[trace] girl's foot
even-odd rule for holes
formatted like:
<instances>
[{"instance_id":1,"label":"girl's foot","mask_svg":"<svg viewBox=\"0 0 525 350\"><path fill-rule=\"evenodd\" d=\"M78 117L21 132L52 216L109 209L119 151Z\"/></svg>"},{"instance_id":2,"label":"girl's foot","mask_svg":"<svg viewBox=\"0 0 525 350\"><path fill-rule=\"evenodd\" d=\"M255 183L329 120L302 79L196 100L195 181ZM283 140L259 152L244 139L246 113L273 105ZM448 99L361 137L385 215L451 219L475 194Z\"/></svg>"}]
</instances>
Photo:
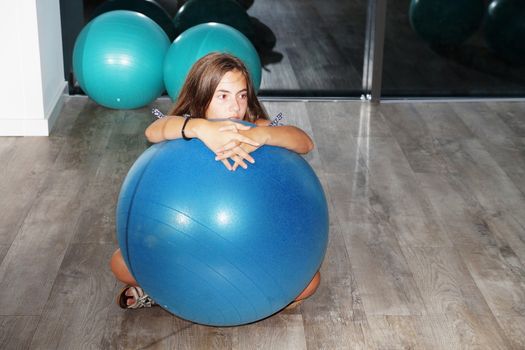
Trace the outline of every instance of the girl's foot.
<instances>
[{"instance_id":1,"label":"girl's foot","mask_svg":"<svg viewBox=\"0 0 525 350\"><path fill-rule=\"evenodd\" d=\"M121 308L128 309L148 308L157 305L154 300L143 291L141 287L135 286L126 285L117 296L117 303Z\"/></svg>"}]
</instances>

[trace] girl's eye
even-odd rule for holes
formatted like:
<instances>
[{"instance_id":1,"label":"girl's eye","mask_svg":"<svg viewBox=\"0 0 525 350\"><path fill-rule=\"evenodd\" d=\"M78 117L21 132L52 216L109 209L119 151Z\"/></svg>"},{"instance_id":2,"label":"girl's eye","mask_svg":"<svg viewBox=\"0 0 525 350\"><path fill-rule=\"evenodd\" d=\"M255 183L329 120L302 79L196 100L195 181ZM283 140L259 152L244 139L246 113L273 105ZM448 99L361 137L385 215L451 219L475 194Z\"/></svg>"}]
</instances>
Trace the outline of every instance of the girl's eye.
<instances>
[{"instance_id":1,"label":"girl's eye","mask_svg":"<svg viewBox=\"0 0 525 350\"><path fill-rule=\"evenodd\" d=\"M225 94L221 94L217 96L219 98L217 99L223 100L227 98L227 95Z\"/></svg>"},{"instance_id":2,"label":"girl's eye","mask_svg":"<svg viewBox=\"0 0 525 350\"><path fill-rule=\"evenodd\" d=\"M240 98L244 100L245 99L247 99L247 94L242 94L241 93Z\"/></svg>"}]
</instances>

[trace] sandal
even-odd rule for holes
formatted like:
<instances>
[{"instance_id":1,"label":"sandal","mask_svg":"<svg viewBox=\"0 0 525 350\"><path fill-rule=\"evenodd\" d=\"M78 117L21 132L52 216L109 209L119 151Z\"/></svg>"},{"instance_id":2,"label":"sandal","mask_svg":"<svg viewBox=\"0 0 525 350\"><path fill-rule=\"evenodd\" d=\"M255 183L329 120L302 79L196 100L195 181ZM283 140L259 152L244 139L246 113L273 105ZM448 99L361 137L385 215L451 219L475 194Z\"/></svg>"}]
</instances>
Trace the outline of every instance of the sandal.
<instances>
[{"instance_id":1,"label":"sandal","mask_svg":"<svg viewBox=\"0 0 525 350\"><path fill-rule=\"evenodd\" d=\"M285 310L292 310L298 307L305 299L301 299L299 300L295 300L289 304L283 309Z\"/></svg>"},{"instance_id":2,"label":"sandal","mask_svg":"<svg viewBox=\"0 0 525 350\"><path fill-rule=\"evenodd\" d=\"M125 309L129 309L148 308L157 305L153 299L148 295L144 293L143 289L137 286L126 285L120 292L117 296L117 303L121 308ZM127 302L130 299L136 300L132 304L128 305ZM130 296L125 293L130 291L132 295Z\"/></svg>"}]
</instances>

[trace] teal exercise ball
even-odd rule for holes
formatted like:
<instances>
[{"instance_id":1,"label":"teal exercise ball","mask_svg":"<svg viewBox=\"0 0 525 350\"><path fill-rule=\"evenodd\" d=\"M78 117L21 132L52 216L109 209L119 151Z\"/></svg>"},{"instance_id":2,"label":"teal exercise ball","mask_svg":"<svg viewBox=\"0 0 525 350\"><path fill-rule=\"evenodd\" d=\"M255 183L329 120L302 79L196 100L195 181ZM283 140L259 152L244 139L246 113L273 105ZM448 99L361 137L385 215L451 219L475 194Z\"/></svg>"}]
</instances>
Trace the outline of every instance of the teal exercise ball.
<instances>
[{"instance_id":1,"label":"teal exercise ball","mask_svg":"<svg viewBox=\"0 0 525 350\"><path fill-rule=\"evenodd\" d=\"M168 93L172 100L176 100L183 85L187 75L194 63L207 54L214 52L228 53L242 60L248 70L255 89L257 92L260 85L262 72L260 59L257 52L252 44L242 33L231 27L223 24L215 23L208 23L198 25L189 29L177 37L168 50L164 63L164 82Z\"/></svg>"},{"instance_id":2,"label":"teal exercise ball","mask_svg":"<svg viewBox=\"0 0 525 350\"><path fill-rule=\"evenodd\" d=\"M254 38L254 30L249 16L244 8L236 0L189 0L178 11L174 19L174 23L177 34L180 34L190 28L199 24L214 22L228 25L238 30L251 40Z\"/></svg>"},{"instance_id":3,"label":"teal exercise ball","mask_svg":"<svg viewBox=\"0 0 525 350\"><path fill-rule=\"evenodd\" d=\"M490 48L497 54L508 61L518 64L525 64L525 1L521 0L494 0L489 6L485 28L485 37Z\"/></svg>"},{"instance_id":4,"label":"teal exercise ball","mask_svg":"<svg viewBox=\"0 0 525 350\"><path fill-rule=\"evenodd\" d=\"M481 25L485 11L485 7L484 0L412 0L410 4L409 13L410 23L413 29L420 37L433 46L456 46L461 44L469 38Z\"/></svg>"},{"instance_id":5,"label":"teal exercise ball","mask_svg":"<svg viewBox=\"0 0 525 350\"><path fill-rule=\"evenodd\" d=\"M91 15L91 19L95 18L104 13L117 10L127 10L142 13L157 23L166 33L172 42L175 38L175 28L171 16L163 7L153 0L109 0L104 2L95 9Z\"/></svg>"},{"instance_id":6,"label":"teal exercise ball","mask_svg":"<svg viewBox=\"0 0 525 350\"><path fill-rule=\"evenodd\" d=\"M164 91L163 76L163 61L170 44L167 34L152 20L139 12L121 10L108 12L97 17L88 23L83 29L76 40L73 53L73 67L76 78L80 86L86 94L99 104L113 109L132 109L144 106L156 99Z\"/></svg>"}]
</instances>

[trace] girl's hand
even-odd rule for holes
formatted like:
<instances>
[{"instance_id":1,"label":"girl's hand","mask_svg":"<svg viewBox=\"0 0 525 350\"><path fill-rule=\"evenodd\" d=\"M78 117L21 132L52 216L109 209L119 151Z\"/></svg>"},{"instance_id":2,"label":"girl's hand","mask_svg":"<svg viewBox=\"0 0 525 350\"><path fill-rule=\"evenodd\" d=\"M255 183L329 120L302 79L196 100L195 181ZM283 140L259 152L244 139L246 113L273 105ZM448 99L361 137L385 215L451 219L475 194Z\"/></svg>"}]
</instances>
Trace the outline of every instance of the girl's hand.
<instances>
[{"instance_id":1,"label":"girl's hand","mask_svg":"<svg viewBox=\"0 0 525 350\"><path fill-rule=\"evenodd\" d=\"M206 123L199 124L200 126L194 130L198 138L211 150L218 156L220 156L224 145L241 144L250 145L254 147L258 147L261 145L256 141L255 141L248 136L242 134L241 132L248 131L251 127L231 121L206 121ZM230 156L219 159L228 170L234 170L227 158L230 158L241 165L247 167L244 161L245 160L254 164L254 160L249 154L249 153L237 147L228 148ZM234 168L236 169L238 165Z\"/></svg>"},{"instance_id":2,"label":"girl's hand","mask_svg":"<svg viewBox=\"0 0 525 350\"><path fill-rule=\"evenodd\" d=\"M267 142L267 134L265 134L261 128L251 128L243 130L239 130L239 133L252 140L255 140L258 145L240 142L236 140L230 142L221 147L217 150L218 156L214 159L223 161L229 159L231 159L234 163L232 170L236 170L238 165L247 170L247 166L244 160L254 159L248 154L251 153ZM249 162L254 163L254 160Z\"/></svg>"},{"instance_id":3,"label":"girl's hand","mask_svg":"<svg viewBox=\"0 0 525 350\"><path fill-rule=\"evenodd\" d=\"M234 163L231 170L235 171L239 165L240 166L245 169L247 169L247 165L243 159L249 160L252 164L256 161L248 154L259 148L261 146L254 146L249 144L237 142L231 142L226 145L220 148L217 152L218 155L214 159L222 161L229 159L231 159Z\"/></svg>"}]
</instances>

